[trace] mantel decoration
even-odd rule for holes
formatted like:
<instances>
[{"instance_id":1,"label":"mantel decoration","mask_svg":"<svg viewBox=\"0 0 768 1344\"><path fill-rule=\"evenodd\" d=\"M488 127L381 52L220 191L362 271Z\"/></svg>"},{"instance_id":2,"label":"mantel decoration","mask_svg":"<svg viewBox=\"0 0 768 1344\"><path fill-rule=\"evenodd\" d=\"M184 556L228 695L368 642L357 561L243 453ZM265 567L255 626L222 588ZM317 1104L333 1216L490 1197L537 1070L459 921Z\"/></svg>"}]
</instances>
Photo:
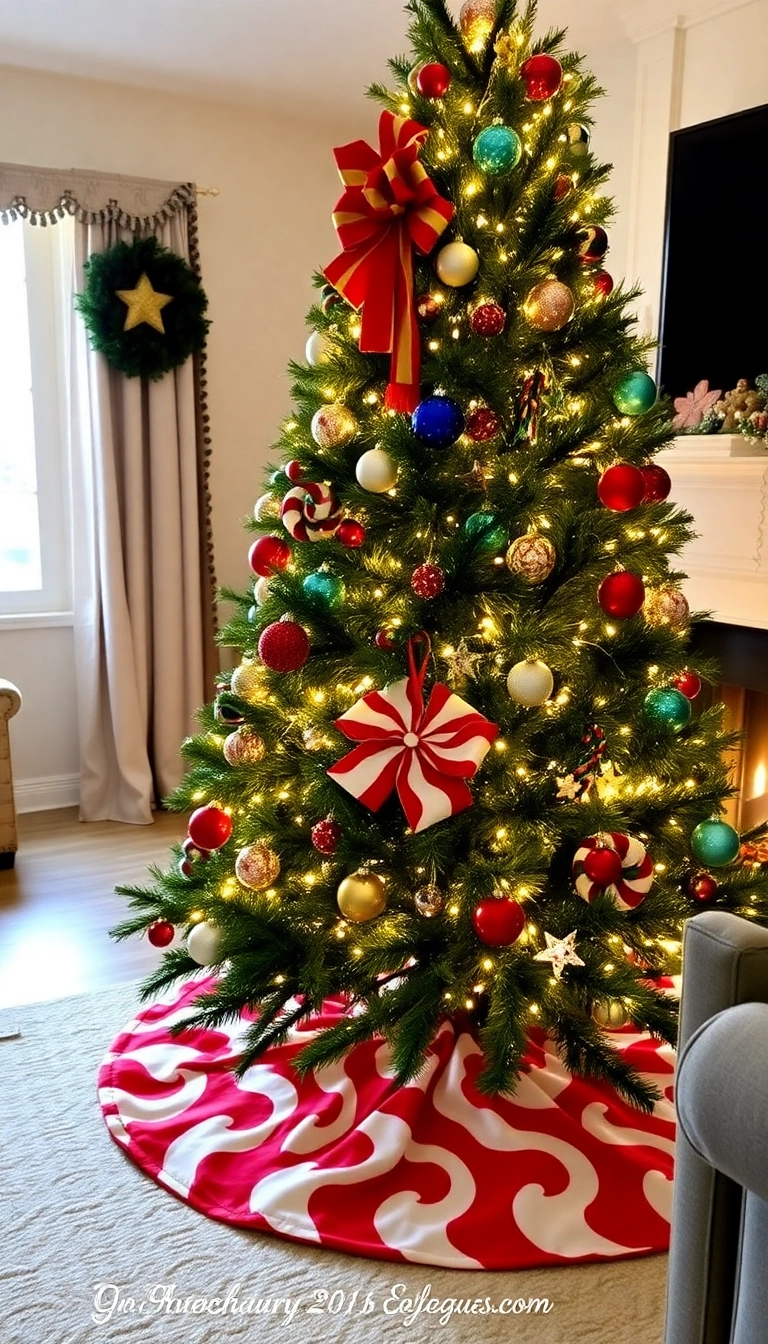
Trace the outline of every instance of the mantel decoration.
<instances>
[{"instance_id":1,"label":"mantel decoration","mask_svg":"<svg viewBox=\"0 0 768 1344\"><path fill-rule=\"evenodd\" d=\"M144 376L156 381L203 348L210 323L206 317L207 297L195 273L183 258L162 245L152 236L131 242L119 242L104 252L95 254L85 263L86 289L77 296L77 306L85 321L92 347L103 354L110 366L130 377Z\"/></svg>"},{"instance_id":2,"label":"mantel decoration","mask_svg":"<svg viewBox=\"0 0 768 1344\"><path fill-rule=\"evenodd\" d=\"M679 432L702 435L719 434L740 434L751 440L768 443L768 373L756 376L753 387L748 378L740 378L734 389L723 393L719 390L710 390L707 379L700 381L692 391L674 401L676 414L672 424Z\"/></svg>"}]
</instances>

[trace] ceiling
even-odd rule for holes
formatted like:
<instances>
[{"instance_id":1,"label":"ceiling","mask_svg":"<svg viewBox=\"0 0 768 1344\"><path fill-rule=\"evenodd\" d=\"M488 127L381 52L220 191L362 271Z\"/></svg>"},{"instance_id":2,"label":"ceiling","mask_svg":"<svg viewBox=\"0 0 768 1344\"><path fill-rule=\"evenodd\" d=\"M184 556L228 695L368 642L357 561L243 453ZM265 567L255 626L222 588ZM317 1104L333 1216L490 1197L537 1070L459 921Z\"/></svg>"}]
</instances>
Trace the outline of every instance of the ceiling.
<instances>
[{"instance_id":1,"label":"ceiling","mask_svg":"<svg viewBox=\"0 0 768 1344\"><path fill-rule=\"evenodd\" d=\"M126 0L0 0L0 60L3 64L145 86L231 102L280 105L280 109L329 117L360 100L361 90L374 79L386 79L386 58L406 50L403 0ZM539 29L568 25L570 46L586 52L626 39L617 17L622 0L539 0ZM457 12L460 0L450 0Z\"/></svg>"}]
</instances>

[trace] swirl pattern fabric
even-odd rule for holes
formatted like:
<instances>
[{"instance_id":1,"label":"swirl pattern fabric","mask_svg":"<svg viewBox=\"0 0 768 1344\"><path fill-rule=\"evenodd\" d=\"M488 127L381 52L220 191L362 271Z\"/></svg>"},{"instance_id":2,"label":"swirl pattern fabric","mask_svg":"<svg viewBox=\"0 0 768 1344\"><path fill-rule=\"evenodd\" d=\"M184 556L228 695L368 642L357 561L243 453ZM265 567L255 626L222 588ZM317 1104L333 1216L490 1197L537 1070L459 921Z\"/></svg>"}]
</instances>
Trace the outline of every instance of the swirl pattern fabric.
<instances>
[{"instance_id":1,"label":"swirl pattern fabric","mask_svg":"<svg viewBox=\"0 0 768 1344\"><path fill-rule=\"evenodd\" d=\"M380 1039L354 1048L341 1062L300 1079L291 1061L317 1030L349 1011L342 1001L327 1002L321 1015L300 1027L237 1080L233 1072L249 1020L246 1015L226 1028L169 1033L213 979L202 973L140 1013L116 1041L99 1071L99 1095L109 1133L129 1158L163 1187L203 1214L227 1223L384 1260L467 1269L509 1269L639 1256L668 1248L675 1117L671 1097L674 1061L671 1049L630 1028L610 1034L625 1059L656 1085L664 1098L650 1115L630 1109L611 1089L571 1077L542 1031L531 1031L523 1075L514 1094L490 1098L475 1089L483 1057L472 1033L446 1021L435 1038L424 1074L407 1086L394 1084L388 1047Z\"/></svg>"}]
</instances>

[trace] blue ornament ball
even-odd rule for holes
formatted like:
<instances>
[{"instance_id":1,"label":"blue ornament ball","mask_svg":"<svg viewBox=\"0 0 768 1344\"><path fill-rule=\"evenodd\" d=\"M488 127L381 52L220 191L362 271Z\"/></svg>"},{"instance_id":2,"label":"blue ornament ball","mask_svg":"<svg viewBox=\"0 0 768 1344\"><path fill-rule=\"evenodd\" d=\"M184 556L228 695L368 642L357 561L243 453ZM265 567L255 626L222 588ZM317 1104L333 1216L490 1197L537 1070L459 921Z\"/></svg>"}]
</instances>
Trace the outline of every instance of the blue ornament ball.
<instances>
[{"instance_id":1,"label":"blue ornament ball","mask_svg":"<svg viewBox=\"0 0 768 1344\"><path fill-rule=\"evenodd\" d=\"M655 403L657 396L656 382L645 370L636 370L622 378L613 389L613 401L619 411L626 416L638 416L648 411Z\"/></svg>"},{"instance_id":2,"label":"blue ornament ball","mask_svg":"<svg viewBox=\"0 0 768 1344\"><path fill-rule=\"evenodd\" d=\"M514 130L504 125L497 124L487 127L478 134L473 145L473 158L478 167L484 172L490 175L502 175L512 170L519 162L522 156L522 144L520 138Z\"/></svg>"},{"instance_id":3,"label":"blue ornament ball","mask_svg":"<svg viewBox=\"0 0 768 1344\"><path fill-rule=\"evenodd\" d=\"M306 575L302 583L302 589L308 598L319 605L329 608L335 608L343 602L346 594L345 584L339 577L327 571L321 570Z\"/></svg>"},{"instance_id":4,"label":"blue ornament ball","mask_svg":"<svg viewBox=\"0 0 768 1344\"><path fill-rule=\"evenodd\" d=\"M457 402L446 396L436 395L422 400L412 415L412 429L417 439L431 447L441 448L451 446L464 432L465 422L462 410Z\"/></svg>"},{"instance_id":5,"label":"blue ornament ball","mask_svg":"<svg viewBox=\"0 0 768 1344\"><path fill-rule=\"evenodd\" d=\"M496 551L507 543L507 530L499 524L495 516L491 513L481 511L469 515L463 525L464 532L475 541L482 550Z\"/></svg>"},{"instance_id":6,"label":"blue ornament ball","mask_svg":"<svg viewBox=\"0 0 768 1344\"><path fill-rule=\"evenodd\" d=\"M658 725L668 725L678 732L684 728L691 718L692 709L690 700L681 692L674 688L655 688L647 693L644 703L644 714L647 719Z\"/></svg>"},{"instance_id":7,"label":"blue ornament ball","mask_svg":"<svg viewBox=\"0 0 768 1344\"><path fill-rule=\"evenodd\" d=\"M738 832L726 822L716 819L709 819L696 826L691 835L691 850L698 861L709 867L722 867L732 862L740 851L740 837Z\"/></svg>"}]
</instances>

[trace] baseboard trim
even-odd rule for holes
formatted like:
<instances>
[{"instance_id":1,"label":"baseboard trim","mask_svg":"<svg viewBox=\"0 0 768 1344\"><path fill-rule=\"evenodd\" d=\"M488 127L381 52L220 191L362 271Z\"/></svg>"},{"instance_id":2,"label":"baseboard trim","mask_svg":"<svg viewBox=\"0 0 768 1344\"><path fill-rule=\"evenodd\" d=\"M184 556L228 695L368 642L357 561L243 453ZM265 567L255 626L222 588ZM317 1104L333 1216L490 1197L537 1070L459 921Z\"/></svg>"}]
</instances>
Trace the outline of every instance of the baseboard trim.
<instances>
[{"instance_id":1,"label":"baseboard trim","mask_svg":"<svg viewBox=\"0 0 768 1344\"><path fill-rule=\"evenodd\" d=\"M19 814L74 806L79 803L80 778L78 774L63 775L15 780L13 785L16 809Z\"/></svg>"}]
</instances>

